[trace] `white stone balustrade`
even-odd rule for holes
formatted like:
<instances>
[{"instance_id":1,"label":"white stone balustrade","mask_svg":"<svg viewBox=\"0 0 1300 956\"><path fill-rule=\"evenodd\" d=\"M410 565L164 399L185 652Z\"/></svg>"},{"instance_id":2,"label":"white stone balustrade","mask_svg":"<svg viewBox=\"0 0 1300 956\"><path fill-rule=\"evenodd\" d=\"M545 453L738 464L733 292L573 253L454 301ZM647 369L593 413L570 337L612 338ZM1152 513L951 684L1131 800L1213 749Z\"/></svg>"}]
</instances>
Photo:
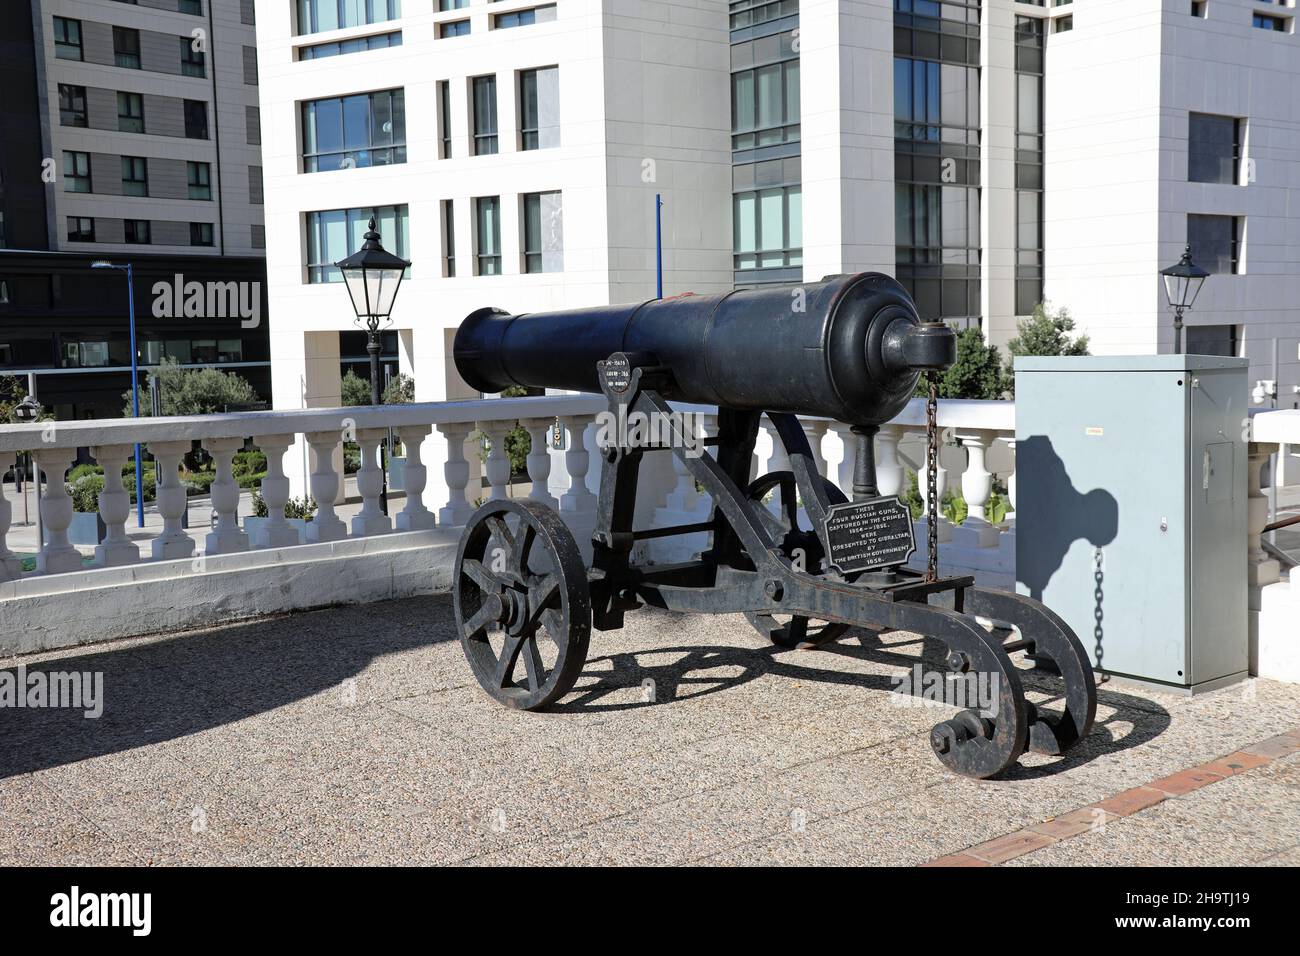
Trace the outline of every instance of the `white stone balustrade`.
<instances>
[{"instance_id":1,"label":"white stone balustrade","mask_svg":"<svg viewBox=\"0 0 1300 956\"><path fill-rule=\"evenodd\" d=\"M140 560L139 547L128 539L125 524L131 512L130 494L123 483L123 470L128 458L133 455L133 445L106 445L92 447L91 454L104 469L104 487L99 497L99 512L106 529L105 538L95 549L95 567L108 567L132 564Z\"/></svg>"},{"instance_id":2,"label":"white stone balustrade","mask_svg":"<svg viewBox=\"0 0 1300 956\"><path fill-rule=\"evenodd\" d=\"M1271 455L1283 447L1300 445L1300 410L1290 409L1255 413L1251 419L1250 445L1248 449L1247 503L1249 540L1247 545L1250 642L1250 669L1252 674L1293 682L1300 682L1300 605L1300 574L1296 568L1284 569L1281 563L1264 550L1261 538L1262 529L1269 523L1268 499L1260 489L1260 476Z\"/></svg>"},{"instance_id":3,"label":"white stone balustrade","mask_svg":"<svg viewBox=\"0 0 1300 956\"><path fill-rule=\"evenodd\" d=\"M392 529L392 522L388 515L384 514L381 505L384 477L379 461L380 444L386 436L386 429L359 429L357 433L357 441L361 454L361 465L357 474L357 487L363 502L362 510L351 521L352 535L359 537L389 533Z\"/></svg>"},{"instance_id":4,"label":"white stone balustrade","mask_svg":"<svg viewBox=\"0 0 1300 956\"><path fill-rule=\"evenodd\" d=\"M239 526L238 506L240 499L240 489L233 476L232 467L234 454L243 448L243 440L236 438L209 438L202 441L203 448L213 457L216 475L210 489L211 502L217 517L213 530L205 537L205 554L211 555L231 553L248 550L249 546L248 536Z\"/></svg>"}]
</instances>

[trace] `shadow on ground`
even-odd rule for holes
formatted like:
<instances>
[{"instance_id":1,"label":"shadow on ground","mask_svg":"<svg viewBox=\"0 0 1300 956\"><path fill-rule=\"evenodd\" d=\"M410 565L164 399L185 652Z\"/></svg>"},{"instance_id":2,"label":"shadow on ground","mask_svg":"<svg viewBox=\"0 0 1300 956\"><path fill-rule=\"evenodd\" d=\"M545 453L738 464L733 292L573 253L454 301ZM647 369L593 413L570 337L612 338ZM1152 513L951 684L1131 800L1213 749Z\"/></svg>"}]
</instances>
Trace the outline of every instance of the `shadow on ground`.
<instances>
[{"instance_id":1,"label":"shadow on ground","mask_svg":"<svg viewBox=\"0 0 1300 956\"><path fill-rule=\"evenodd\" d=\"M428 598L358 607L340 607L124 644L25 664L26 672L102 672L106 707L100 719L85 719L79 709L0 709L0 779L176 739L255 716L339 687L379 657L456 639L451 609L443 600ZM649 647L631 652L592 656L577 689L551 710L574 717L679 703L712 694L733 691L763 675L895 693L897 684L892 674L851 672L827 666L835 656L905 670L920 662L941 670L944 645L923 638L886 644L872 631L855 628L837 642L812 651L788 651L768 645ZM1008 774L1015 779L1057 774L1104 754L1137 746L1161 734L1170 723L1169 713L1151 700L1103 689L1098 696L1103 707L1121 709L1132 730L1122 735L1106 733L1100 720L1089 741L1068 757L1035 767L1016 766ZM653 680L654 693L629 703L626 690ZM1022 671L1027 691L1050 692L1051 684ZM1052 707L1052 700L1039 696L1040 706ZM948 715L936 710L936 723Z\"/></svg>"}]
</instances>

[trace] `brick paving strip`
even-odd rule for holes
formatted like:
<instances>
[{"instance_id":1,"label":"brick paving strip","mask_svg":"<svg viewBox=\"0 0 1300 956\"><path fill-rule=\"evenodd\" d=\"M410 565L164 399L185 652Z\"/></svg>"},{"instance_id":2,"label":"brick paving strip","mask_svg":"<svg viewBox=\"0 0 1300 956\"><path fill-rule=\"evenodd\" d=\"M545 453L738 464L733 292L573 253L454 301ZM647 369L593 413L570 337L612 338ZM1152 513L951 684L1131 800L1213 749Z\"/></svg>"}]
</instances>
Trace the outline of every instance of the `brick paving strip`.
<instances>
[{"instance_id":1,"label":"brick paving strip","mask_svg":"<svg viewBox=\"0 0 1300 956\"><path fill-rule=\"evenodd\" d=\"M921 865L927 866L981 867L1000 864L1072 838L1118 819L1136 814L1168 799L1178 797L1243 772L1267 765L1274 760L1300 751L1300 727L1280 735L1264 740L1212 761L1124 791L1108 798L1038 824L1012 832L954 854L945 855Z\"/></svg>"}]
</instances>

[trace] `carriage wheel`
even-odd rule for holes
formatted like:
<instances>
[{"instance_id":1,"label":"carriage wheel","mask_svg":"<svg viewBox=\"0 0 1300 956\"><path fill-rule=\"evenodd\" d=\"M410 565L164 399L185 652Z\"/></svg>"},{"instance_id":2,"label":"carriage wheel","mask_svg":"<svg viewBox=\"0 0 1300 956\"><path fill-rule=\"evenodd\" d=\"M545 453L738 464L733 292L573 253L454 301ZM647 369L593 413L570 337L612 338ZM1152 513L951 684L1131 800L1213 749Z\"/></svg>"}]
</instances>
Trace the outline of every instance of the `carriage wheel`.
<instances>
[{"instance_id":1,"label":"carriage wheel","mask_svg":"<svg viewBox=\"0 0 1300 956\"><path fill-rule=\"evenodd\" d=\"M588 651L591 626L591 608L585 566L573 536L555 510L533 501L493 500L471 515L461 539L454 570L454 610L461 644L477 680L489 695L510 708L531 710L543 707L566 695L580 674Z\"/></svg>"},{"instance_id":2,"label":"carriage wheel","mask_svg":"<svg viewBox=\"0 0 1300 956\"><path fill-rule=\"evenodd\" d=\"M792 471L772 472L754 480L746 490L747 498L754 503L758 517L786 557L794 560L801 555L806 570L811 574L821 574L824 550L815 531L800 528L797 482ZM764 612L746 612L746 617L755 630L781 648L823 644L836 639L848 630L848 624L816 621L802 616ZM818 476L832 505L843 503L848 500L839 488L823 476ZM774 514L764 501L768 494L776 491L779 514Z\"/></svg>"}]
</instances>

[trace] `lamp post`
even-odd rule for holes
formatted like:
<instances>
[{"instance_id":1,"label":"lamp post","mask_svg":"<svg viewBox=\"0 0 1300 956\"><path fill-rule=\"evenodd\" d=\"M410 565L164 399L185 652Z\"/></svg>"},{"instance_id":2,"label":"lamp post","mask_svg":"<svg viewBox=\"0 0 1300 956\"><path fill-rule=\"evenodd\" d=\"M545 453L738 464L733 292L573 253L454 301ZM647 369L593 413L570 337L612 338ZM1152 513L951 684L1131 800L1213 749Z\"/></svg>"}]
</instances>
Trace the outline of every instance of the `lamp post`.
<instances>
[{"instance_id":1,"label":"lamp post","mask_svg":"<svg viewBox=\"0 0 1300 956\"><path fill-rule=\"evenodd\" d=\"M379 332L391 323L390 314L405 271L411 263L383 249L373 216L369 221L363 244L357 252L335 263L342 275L353 305L357 324L365 327L368 336L367 351L369 356L372 405L380 405L380 386L379 365L380 345ZM388 514L386 498L386 468L381 460L381 508L384 514Z\"/></svg>"},{"instance_id":2,"label":"lamp post","mask_svg":"<svg viewBox=\"0 0 1300 956\"><path fill-rule=\"evenodd\" d=\"M1169 306L1174 310L1175 354L1182 354L1183 313L1190 310L1202 286L1209 273L1192 262L1189 244L1178 263L1161 270Z\"/></svg>"},{"instance_id":3,"label":"lamp post","mask_svg":"<svg viewBox=\"0 0 1300 956\"><path fill-rule=\"evenodd\" d=\"M138 355L137 352L132 263L121 265L108 261L100 260L91 263L91 269L110 269L126 272L128 293L133 417L139 418ZM134 446L135 475L138 527L144 528L144 507L141 452L141 445L137 442Z\"/></svg>"}]
</instances>

